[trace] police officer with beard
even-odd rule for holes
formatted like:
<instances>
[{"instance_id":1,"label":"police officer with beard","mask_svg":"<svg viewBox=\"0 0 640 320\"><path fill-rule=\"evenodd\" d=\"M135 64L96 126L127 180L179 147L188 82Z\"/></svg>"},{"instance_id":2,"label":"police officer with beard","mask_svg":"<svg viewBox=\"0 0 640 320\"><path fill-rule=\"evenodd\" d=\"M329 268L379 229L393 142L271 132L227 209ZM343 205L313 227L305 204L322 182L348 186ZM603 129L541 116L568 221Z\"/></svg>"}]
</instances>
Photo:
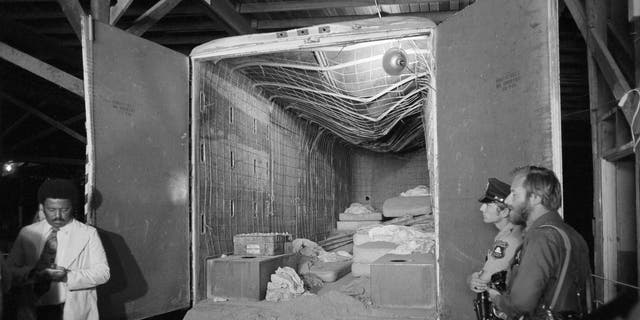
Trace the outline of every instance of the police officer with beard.
<instances>
[{"instance_id":1,"label":"police officer with beard","mask_svg":"<svg viewBox=\"0 0 640 320\"><path fill-rule=\"evenodd\" d=\"M561 206L562 196L560 183L553 171L542 167L526 166L515 170L510 194L504 202L511 208L510 219L516 223L525 223L526 227L522 249L516 261L520 264L513 267L513 273L506 292L502 294L495 290L489 289L490 299L498 310L505 313L508 319L546 319L549 313L563 319L574 319L583 315L590 311L590 300L591 294L589 253L587 245L581 235L563 221L557 210ZM568 268L563 266L569 250ZM566 268L571 272L562 272Z\"/></svg>"}]
</instances>

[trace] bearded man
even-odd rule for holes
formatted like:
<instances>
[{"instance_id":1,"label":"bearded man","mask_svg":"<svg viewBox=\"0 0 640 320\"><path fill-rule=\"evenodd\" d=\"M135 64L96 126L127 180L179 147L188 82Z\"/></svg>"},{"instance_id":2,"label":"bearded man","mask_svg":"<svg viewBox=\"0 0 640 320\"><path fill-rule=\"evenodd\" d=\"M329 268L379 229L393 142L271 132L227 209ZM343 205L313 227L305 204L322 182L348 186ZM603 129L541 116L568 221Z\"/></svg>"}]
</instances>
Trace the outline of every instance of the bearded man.
<instances>
[{"instance_id":1,"label":"bearded man","mask_svg":"<svg viewBox=\"0 0 640 320\"><path fill-rule=\"evenodd\" d=\"M504 313L508 319L545 319L548 312L566 319L578 318L590 311L590 296L591 298L589 251L586 243L582 236L571 227L565 223L557 211L562 203L561 185L553 171L542 167L526 166L515 170L510 193L505 202L511 210L510 219L517 224L522 223L526 225L523 245L512 271L512 276L506 292L502 294L495 290L489 289L490 299L498 310Z\"/></svg>"}]
</instances>

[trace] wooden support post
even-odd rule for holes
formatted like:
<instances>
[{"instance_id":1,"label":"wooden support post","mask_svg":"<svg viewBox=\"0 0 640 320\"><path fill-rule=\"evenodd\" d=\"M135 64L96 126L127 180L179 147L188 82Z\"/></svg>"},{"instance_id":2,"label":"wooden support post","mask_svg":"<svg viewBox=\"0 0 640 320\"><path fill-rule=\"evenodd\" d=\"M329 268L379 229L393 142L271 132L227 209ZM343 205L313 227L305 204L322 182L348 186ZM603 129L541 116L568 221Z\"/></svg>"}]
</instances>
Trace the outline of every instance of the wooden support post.
<instances>
[{"instance_id":1,"label":"wooden support post","mask_svg":"<svg viewBox=\"0 0 640 320\"><path fill-rule=\"evenodd\" d=\"M640 156L640 151L635 151L635 184L636 212L635 216L636 220L636 239L637 241L636 248L640 249ZM634 48L635 82L636 89L640 84L640 43L638 43L638 39L640 39L640 21L636 20L633 24L634 28L633 38ZM636 285L640 286L640 250L639 251L637 257L637 270L638 280ZM634 133L636 132L636 128L632 128ZM636 98L640 99L640 97Z\"/></svg>"},{"instance_id":2,"label":"wooden support post","mask_svg":"<svg viewBox=\"0 0 640 320\"><path fill-rule=\"evenodd\" d=\"M86 143L86 138L82 135L69 128L65 125L58 121L48 116L42 112L30 106L26 103L4 92L0 91L0 96L15 105L40 118L46 122L64 132L83 143Z\"/></svg>"},{"instance_id":3,"label":"wooden support post","mask_svg":"<svg viewBox=\"0 0 640 320\"><path fill-rule=\"evenodd\" d=\"M109 20L111 25L115 25L120 19L122 17L133 1L134 0L118 0L116 4L110 8L110 18Z\"/></svg>"},{"instance_id":4,"label":"wooden support post","mask_svg":"<svg viewBox=\"0 0 640 320\"><path fill-rule=\"evenodd\" d=\"M255 33L255 30L250 23L240 14L234 8L227 0L199 0L198 3L205 8L204 13L214 21L222 20L228 28L228 31L233 34L246 34Z\"/></svg>"},{"instance_id":5,"label":"wooden support post","mask_svg":"<svg viewBox=\"0 0 640 320\"><path fill-rule=\"evenodd\" d=\"M150 29L153 25L168 13L179 4L182 0L160 0L152 7L143 14L134 22L133 26L129 27L127 31L135 35L140 36Z\"/></svg>"},{"instance_id":6,"label":"wooden support post","mask_svg":"<svg viewBox=\"0 0 640 320\"><path fill-rule=\"evenodd\" d=\"M0 42L0 58L8 61L35 74L64 88L82 97L83 95L83 81L55 67L43 62L7 45L6 43Z\"/></svg>"},{"instance_id":7,"label":"wooden support post","mask_svg":"<svg viewBox=\"0 0 640 320\"><path fill-rule=\"evenodd\" d=\"M602 114L611 108L615 108L615 101L611 101L611 95L597 62L597 57L591 49L587 51L588 59L589 89L591 120L594 190L594 239L595 273L607 279L615 280L617 268L617 247L615 236L615 166L611 163L602 158L602 140L605 133L601 128L599 120ZM565 1L584 37L587 24L593 27L591 31L602 39L606 44L607 3L602 1L586 0L586 15L575 14L575 5L577 1ZM610 283L596 280L596 298L602 302L608 302L615 294L615 289ZM595 38L587 36L585 38L588 47L592 48L596 47Z\"/></svg>"},{"instance_id":8,"label":"wooden support post","mask_svg":"<svg viewBox=\"0 0 640 320\"><path fill-rule=\"evenodd\" d=\"M83 9L78 0L57 0L61 8L78 39L80 39L81 29L80 21L83 15L85 15L84 9ZM103 1L107 2L106 0Z\"/></svg>"}]
</instances>

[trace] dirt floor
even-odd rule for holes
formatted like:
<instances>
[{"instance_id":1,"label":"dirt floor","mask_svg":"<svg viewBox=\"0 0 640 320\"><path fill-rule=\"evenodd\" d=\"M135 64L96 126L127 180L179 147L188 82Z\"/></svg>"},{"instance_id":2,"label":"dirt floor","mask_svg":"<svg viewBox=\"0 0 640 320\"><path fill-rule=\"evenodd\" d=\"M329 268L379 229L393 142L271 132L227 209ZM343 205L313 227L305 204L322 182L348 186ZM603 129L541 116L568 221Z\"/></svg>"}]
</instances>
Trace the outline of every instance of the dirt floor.
<instances>
[{"instance_id":1,"label":"dirt floor","mask_svg":"<svg viewBox=\"0 0 640 320\"><path fill-rule=\"evenodd\" d=\"M371 303L369 291L369 279L365 277L357 278L349 274L333 283L327 283L318 293L300 296L290 301L282 302L270 302L266 301L250 302L233 301L217 302L210 300L200 301L183 318L189 320L298 320L318 320L341 319L347 320L386 319L429 320L436 319L436 313L434 309L412 308L383 308L375 306Z\"/></svg>"}]
</instances>

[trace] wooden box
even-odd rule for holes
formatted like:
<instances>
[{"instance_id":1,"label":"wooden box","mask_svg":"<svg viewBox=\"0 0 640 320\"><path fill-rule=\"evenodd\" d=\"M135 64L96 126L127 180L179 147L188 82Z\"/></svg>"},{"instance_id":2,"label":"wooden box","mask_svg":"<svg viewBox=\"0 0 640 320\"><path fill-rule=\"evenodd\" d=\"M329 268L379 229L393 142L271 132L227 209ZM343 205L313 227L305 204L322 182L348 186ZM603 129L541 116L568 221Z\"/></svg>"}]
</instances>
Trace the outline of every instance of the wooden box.
<instances>
[{"instance_id":1,"label":"wooden box","mask_svg":"<svg viewBox=\"0 0 640 320\"><path fill-rule=\"evenodd\" d=\"M267 233L252 233L250 234L238 234L233 237L234 251L234 255L251 255L270 256L285 254L285 243L291 241L291 234Z\"/></svg>"},{"instance_id":2,"label":"wooden box","mask_svg":"<svg viewBox=\"0 0 640 320\"><path fill-rule=\"evenodd\" d=\"M297 256L294 254L283 254L285 255L269 256L236 255L212 259L208 259L206 264L207 294L207 298L220 297L238 300L253 301L258 301L264 299L266 292L267 284L270 280L270 275L274 273L279 267L289 266L295 269L297 265Z\"/></svg>"}]
</instances>

